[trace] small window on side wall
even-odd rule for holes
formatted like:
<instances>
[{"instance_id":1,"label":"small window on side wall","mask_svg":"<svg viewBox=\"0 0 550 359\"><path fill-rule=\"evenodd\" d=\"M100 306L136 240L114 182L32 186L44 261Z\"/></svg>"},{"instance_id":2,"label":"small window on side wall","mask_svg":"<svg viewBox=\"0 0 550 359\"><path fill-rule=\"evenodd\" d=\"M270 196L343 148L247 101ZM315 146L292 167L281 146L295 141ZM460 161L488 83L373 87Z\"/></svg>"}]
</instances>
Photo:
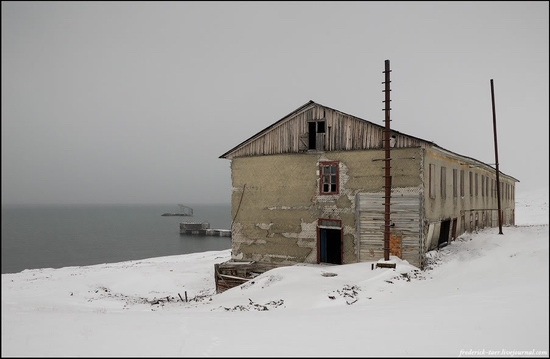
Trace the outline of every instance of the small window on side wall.
<instances>
[{"instance_id":1,"label":"small window on side wall","mask_svg":"<svg viewBox=\"0 0 550 359\"><path fill-rule=\"evenodd\" d=\"M338 162L320 162L320 194L325 195L338 194L339 177Z\"/></svg>"},{"instance_id":2,"label":"small window on side wall","mask_svg":"<svg viewBox=\"0 0 550 359\"><path fill-rule=\"evenodd\" d=\"M429 196L431 199L435 199L436 182L435 173L435 164L429 164Z\"/></svg>"}]
</instances>

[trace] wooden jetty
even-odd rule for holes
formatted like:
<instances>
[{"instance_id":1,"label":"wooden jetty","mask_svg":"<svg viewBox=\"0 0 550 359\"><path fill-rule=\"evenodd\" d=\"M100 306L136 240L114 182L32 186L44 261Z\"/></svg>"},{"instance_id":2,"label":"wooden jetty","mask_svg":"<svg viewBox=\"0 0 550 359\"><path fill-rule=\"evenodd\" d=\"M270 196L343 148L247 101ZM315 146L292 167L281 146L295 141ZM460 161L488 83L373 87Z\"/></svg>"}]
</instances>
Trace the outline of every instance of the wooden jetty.
<instances>
[{"instance_id":1,"label":"wooden jetty","mask_svg":"<svg viewBox=\"0 0 550 359\"><path fill-rule=\"evenodd\" d=\"M209 222L180 222L180 234L186 234L197 235L210 236L231 237L231 230L227 229L211 229Z\"/></svg>"}]
</instances>

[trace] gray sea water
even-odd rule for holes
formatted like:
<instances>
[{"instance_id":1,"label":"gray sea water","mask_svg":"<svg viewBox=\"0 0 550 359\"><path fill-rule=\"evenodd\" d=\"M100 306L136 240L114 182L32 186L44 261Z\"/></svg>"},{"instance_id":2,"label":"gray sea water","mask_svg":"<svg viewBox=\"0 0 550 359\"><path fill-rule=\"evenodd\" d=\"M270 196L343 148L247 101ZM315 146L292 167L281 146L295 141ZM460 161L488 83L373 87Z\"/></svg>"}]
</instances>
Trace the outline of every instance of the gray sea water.
<instances>
[{"instance_id":1,"label":"gray sea water","mask_svg":"<svg viewBox=\"0 0 550 359\"><path fill-rule=\"evenodd\" d=\"M2 205L1 216L1 266L2 274L19 272L26 269L49 268L60 268L70 266L81 266L143 259L157 257L227 249L231 248L231 237L185 235L179 233L180 222L188 221L197 222L209 222L212 229L230 229L231 221L231 212L230 205L189 205L193 210L193 216L161 216L167 212L179 212L179 207L174 204L169 205L43 205L39 206L19 205Z\"/></svg>"}]
</instances>

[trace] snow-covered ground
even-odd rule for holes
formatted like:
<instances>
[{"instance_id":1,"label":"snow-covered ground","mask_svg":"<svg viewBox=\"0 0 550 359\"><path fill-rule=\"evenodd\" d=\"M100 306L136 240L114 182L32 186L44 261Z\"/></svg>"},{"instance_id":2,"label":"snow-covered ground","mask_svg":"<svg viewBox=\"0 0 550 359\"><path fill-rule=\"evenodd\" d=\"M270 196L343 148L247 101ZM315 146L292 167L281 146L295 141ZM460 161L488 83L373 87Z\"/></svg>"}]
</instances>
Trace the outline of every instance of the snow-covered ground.
<instances>
[{"instance_id":1,"label":"snow-covered ground","mask_svg":"<svg viewBox=\"0 0 550 359\"><path fill-rule=\"evenodd\" d=\"M55 269L38 269L2 275L2 356L210 356L233 357L298 356L332 357L353 356L549 356L549 275L548 189L517 194L516 227L503 227L503 235L498 235L498 228L463 235L442 250L429 252L429 266L424 272L395 257L396 269L371 269L371 263L340 265L299 265L271 270L249 282L220 294L215 294L213 265L230 259L230 250L163 257L117 263Z\"/></svg>"}]
</instances>

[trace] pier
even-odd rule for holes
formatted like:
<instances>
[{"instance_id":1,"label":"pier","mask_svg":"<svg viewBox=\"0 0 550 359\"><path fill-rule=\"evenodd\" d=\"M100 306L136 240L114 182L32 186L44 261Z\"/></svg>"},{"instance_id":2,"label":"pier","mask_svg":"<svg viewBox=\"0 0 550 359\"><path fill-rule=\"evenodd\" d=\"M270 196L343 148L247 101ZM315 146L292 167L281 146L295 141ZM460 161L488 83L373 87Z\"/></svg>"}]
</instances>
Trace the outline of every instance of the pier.
<instances>
[{"instance_id":1,"label":"pier","mask_svg":"<svg viewBox=\"0 0 550 359\"><path fill-rule=\"evenodd\" d=\"M209 222L180 222L180 234L185 234L209 236L231 237L231 230L227 229L211 229Z\"/></svg>"}]
</instances>

